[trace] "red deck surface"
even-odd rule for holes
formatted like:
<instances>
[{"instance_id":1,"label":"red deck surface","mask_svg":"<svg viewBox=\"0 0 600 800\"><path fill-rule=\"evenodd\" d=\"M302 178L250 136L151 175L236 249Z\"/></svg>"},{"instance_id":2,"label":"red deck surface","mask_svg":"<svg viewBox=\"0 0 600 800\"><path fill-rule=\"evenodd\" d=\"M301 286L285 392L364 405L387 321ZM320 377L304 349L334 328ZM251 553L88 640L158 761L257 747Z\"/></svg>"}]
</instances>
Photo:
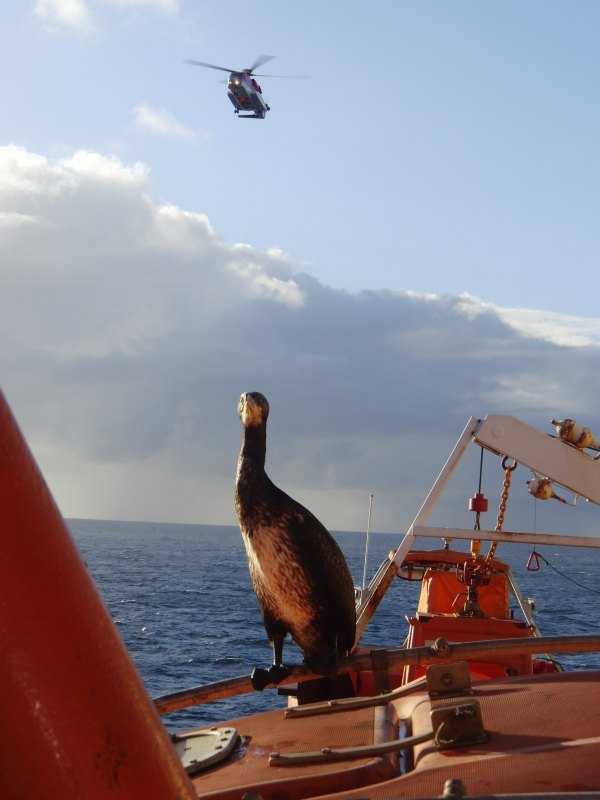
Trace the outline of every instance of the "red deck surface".
<instances>
[{"instance_id":1,"label":"red deck surface","mask_svg":"<svg viewBox=\"0 0 600 800\"><path fill-rule=\"evenodd\" d=\"M474 695L481 705L484 726L489 735L489 742L476 747L437 752L430 743L416 748L415 769L408 774L377 785L335 795L335 800L361 797L379 800L440 796L446 779L461 778L465 784L469 795L536 792L591 791L600 790L600 672L592 671L513 678L474 684ZM413 713L413 733L424 731L429 727L429 700L425 696Z\"/></svg>"},{"instance_id":2,"label":"red deck surface","mask_svg":"<svg viewBox=\"0 0 600 800\"><path fill-rule=\"evenodd\" d=\"M230 760L194 777L193 784L200 797L213 800L239 800L246 791L258 792L264 800L298 800L320 794L338 792L387 780L398 774L398 757L396 753L378 757L345 762L314 765L271 767L268 763L269 754L274 751L282 753L313 751L326 747L344 747L365 745L397 738L397 719L393 707L387 706L340 713L333 715L294 719L284 719L283 709L229 721L226 725L235 727L243 738L242 748L235 753Z\"/></svg>"},{"instance_id":3,"label":"red deck surface","mask_svg":"<svg viewBox=\"0 0 600 800\"><path fill-rule=\"evenodd\" d=\"M242 735L251 737L246 750L231 761L198 776L193 782L201 797L240 800L245 791L259 791L265 800L291 800L314 797L330 800L416 798L440 796L446 779L459 778L465 782L468 794L580 791L600 790L600 672L573 672L564 674L527 676L474 684L474 696L479 701L489 742L475 747L439 752L429 743L415 749L415 769L404 776L397 776L397 762L378 759L293 767L268 767L268 753L275 749L281 752L313 751L325 747L346 747L373 742L374 709L295 720L283 719L280 711L232 721ZM411 700L397 701L398 712L410 708L414 735L430 729L430 704L428 695L420 694Z\"/></svg>"}]
</instances>

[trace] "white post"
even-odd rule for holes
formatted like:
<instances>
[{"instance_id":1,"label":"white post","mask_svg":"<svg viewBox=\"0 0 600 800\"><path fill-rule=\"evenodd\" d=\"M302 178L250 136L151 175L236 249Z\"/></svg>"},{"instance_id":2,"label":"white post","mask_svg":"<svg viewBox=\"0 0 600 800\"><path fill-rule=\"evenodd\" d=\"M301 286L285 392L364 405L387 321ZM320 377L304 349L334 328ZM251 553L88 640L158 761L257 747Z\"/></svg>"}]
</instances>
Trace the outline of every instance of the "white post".
<instances>
[{"instance_id":1,"label":"white post","mask_svg":"<svg viewBox=\"0 0 600 800\"><path fill-rule=\"evenodd\" d=\"M437 479L396 552L393 561L400 567L416 538L414 534L414 528L424 526L468 446L477 430L480 420L475 417L471 417L458 440Z\"/></svg>"},{"instance_id":2,"label":"white post","mask_svg":"<svg viewBox=\"0 0 600 800\"><path fill-rule=\"evenodd\" d=\"M370 534L371 518L372 510L373 494L370 494L368 520L367 530L366 545L364 562L363 579L362 584L361 599L364 595L366 587L367 569Z\"/></svg>"}]
</instances>

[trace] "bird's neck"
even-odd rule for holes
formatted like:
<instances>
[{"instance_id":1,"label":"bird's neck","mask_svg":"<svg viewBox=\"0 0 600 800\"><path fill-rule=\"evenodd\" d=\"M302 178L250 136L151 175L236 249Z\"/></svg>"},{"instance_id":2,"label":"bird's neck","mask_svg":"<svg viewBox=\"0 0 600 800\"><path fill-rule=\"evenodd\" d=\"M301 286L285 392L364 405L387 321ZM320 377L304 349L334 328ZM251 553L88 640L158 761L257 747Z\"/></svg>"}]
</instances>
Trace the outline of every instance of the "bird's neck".
<instances>
[{"instance_id":1,"label":"bird's neck","mask_svg":"<svg viewBox=\"0 0 600 800\"><path fill-rule=\"evenodd\" d=\"M251 426L244 428L242 448L240 455L240 460L250 459L259 467L264 469L266 454L266 421L258 426Z\"/></svg>"}]
</instances>

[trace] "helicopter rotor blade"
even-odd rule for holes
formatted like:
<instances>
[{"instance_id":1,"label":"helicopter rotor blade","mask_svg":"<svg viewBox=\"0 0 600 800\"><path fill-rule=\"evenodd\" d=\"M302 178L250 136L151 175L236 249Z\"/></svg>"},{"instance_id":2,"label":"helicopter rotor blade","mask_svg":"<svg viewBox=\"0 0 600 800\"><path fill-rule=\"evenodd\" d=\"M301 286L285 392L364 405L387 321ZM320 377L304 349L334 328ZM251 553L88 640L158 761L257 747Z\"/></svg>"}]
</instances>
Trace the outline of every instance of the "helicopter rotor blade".
<instances>
[{"instance_id":1,"label":"helicopter rotor blade","mask_svg":"<svg viewBox=\"0 0 600 800\"><path fill-rule=\"evenodd\" d=\"M214 69L229 72L242 72L239 70L234 70L214 65L207 63L189 59L183 62L183 63L195 65Z\"/></svg>"},{"instance_id":2,"label":"helicopter rotor blade","mask_svg":"<svg viewBox=\"0 0 600 800\"><path fill-rule=\"evenodd\" d=\"M310 75L294 75L296 76L290 75L274 75L260 74L256 74L255 77L281 78L296 79L306 79L310 77Z\"/></svg>"},{"instance_id":3,"label":"helicopter rotor blade","mask_svg":"<svg viewBox=\"0 0 600 800\"><path fill-rule=\"evenodd\" d=\"M259 55L255 61L249 69L249 72L252 74L254 70L262 65L267 62L274 59L274 56L264 55Z\"/></svg>"}]
</instances>

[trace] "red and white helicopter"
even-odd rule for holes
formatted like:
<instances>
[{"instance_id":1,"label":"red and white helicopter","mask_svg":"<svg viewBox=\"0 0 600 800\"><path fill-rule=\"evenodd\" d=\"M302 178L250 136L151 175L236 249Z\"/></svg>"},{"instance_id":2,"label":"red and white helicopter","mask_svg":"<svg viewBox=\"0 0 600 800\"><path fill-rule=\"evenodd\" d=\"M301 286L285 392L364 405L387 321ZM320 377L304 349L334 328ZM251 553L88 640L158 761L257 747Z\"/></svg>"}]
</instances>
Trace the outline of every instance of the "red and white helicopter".
<instances>
[{"instance_id":1,"label":"red and white helicopter","mask_svg":"<svg viewBox=\"0 0 600 800\"><path fill-rule=\"evenodd\" d=\"M269 75L255 75L254 70L275 57L261 54L249 68L239 71L189 59L184 62L185 63L225 71L230 73L227 83L228 87L228 95L234 107L234 113L241 118L253 118L264 119L270 108L262 96L262 89L254 77L297 78L307 78L307 75L293 76ZM253 113L240 114L240 111Z\"/></svg>"}]
</instances>

